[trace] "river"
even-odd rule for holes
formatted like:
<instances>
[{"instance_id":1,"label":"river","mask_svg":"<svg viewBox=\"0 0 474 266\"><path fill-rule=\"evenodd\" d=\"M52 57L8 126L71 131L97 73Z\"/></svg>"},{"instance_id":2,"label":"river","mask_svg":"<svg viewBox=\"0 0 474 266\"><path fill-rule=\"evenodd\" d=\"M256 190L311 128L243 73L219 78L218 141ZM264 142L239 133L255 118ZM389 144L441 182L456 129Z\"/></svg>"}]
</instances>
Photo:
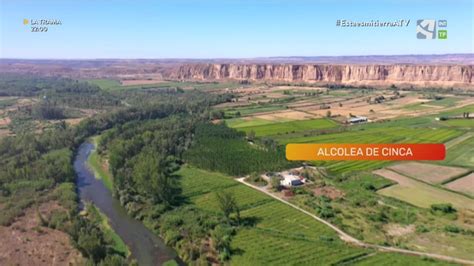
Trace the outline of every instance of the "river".
<instances>
[{"instance_id":1,"label":"river","mask_svg":"<svg viewBox=\"0 0 474 266\"><path fill-rule=\"evenodd\" d=\"M110 225L130 249L132 257L136 259L139 265L147 266L150 265L160 265L167 261L174 259L178 264L185 265L177 256L175 251L164 244L163 240L158 237L141 223L128 215L125 209L118 200L113 197L111 191L107 189L101 180L95 178L94 173L87 167L87 159L95 147L92 143L86 142L80 146L74 161L74 167L77 177L76 183L78 188L78 191L81 202L92 202L103 213L108 217Z\"/></svg>"}]
</instances>

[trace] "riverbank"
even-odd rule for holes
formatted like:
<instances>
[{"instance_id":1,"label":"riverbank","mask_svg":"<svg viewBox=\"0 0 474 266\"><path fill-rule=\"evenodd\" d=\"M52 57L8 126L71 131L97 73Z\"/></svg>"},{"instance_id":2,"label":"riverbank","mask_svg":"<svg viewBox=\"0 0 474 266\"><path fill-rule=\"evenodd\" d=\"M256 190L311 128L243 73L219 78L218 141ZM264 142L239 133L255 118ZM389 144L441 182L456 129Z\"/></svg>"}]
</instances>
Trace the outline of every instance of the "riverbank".
<instances>
[{"instance_id":1,"label":"riverbank","mask_svg":"<svg viewBox=\"0 0 474 266\"><path fill-rule=\"evenodd\" d=\"M108 242L112 243L112 248L117 252L127 258L131 255L129 248L123 241L121 237L113 230L110 224L108 217L104 214L95 206L91 204L88 204L85 211L87 216L101 226L102 231L104 232L105 238Z\"/></svg>"},{"instance_id":2,"label":"riverbank","mask_svg":"<svg viewBox=\"0 0 474 266\"><path fill-rule=\"evenodd\" d=\"M108 218L110 226L129 248L131 253L131 257L136 259L139 265L161 265L175 259L179 263L180 261L175 251L165 245L163 241L152 232L142 223L130 217L125 209L117 199L113 198L112 193L105 185L102 179L97 179L88 164L89 157L95 149L95 145L89 142L84 142L79 148L74 161L74 169L77 176L76 180L79 198L83 202L91 202Z\"/></svg>"},{"instance_id":3,"label":"riverbank","mask_svg":"<svg viewBox=\"0 0 474 266\"><path fill-rule=\"evenodd\" d=\"M91 142L93 143L94 147L94 148L89 156L87 160L87 163L91 169L94 173L95 177L102 180L105 186L111 191L113 191L113 178L111 174L108 169L107 165L100 156L97 151L97 147L99 142L100 136L100 135L91 138Z\"/></svg>"}]
</instances>

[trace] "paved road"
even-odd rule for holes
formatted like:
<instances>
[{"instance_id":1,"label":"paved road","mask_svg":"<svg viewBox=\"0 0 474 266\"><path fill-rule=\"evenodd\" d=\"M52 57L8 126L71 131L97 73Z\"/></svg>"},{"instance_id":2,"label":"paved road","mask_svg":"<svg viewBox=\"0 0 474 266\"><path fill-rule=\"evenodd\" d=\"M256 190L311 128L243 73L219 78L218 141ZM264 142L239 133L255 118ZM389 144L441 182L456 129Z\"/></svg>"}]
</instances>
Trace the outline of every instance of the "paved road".
<instances>
[{"instance_id":1,"label":"paved road","mask_svg":"<svg viewBox=\"0 0 474 266\"><path fill-rule=\"evenodd\" d=\"M265 189L260 187L255 186L244 181L245 178L239 178L236 180L243 184L268 195L273 198L279 201L308 215L322 223L328 226L337 232L342 240L348 243L367 248L371 248L376 249L380 251L401 253L411 255L427 257L468 265L474 265L474 261L462 259L454 257L433 253L429 253L413 251L394 247L389 247L366 243L359 240L346 233L334 225L319 217L289 202L269 192Z\"/></svg>"}]
</instances>

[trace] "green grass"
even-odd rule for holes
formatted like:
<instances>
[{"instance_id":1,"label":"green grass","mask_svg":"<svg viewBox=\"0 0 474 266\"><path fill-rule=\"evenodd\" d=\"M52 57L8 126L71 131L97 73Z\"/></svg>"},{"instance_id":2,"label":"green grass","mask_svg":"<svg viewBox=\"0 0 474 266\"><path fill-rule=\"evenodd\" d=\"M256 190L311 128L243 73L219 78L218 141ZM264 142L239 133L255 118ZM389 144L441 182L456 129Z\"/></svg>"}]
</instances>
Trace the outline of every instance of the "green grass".
<instances>
[{"instance_id":1,"label":"green grass","mask_svg":"<svg viewBox=\"0 0 474 266\"><path fill-rule=\"evenodd\" d=\"M100 211L99 209L92 205L89 207L87 211L92 213L91 214L93 218L94 216L94 219L98 219L100 221L98 221L103 230L105 239L112 244L112 248L126 257L127 257L131 254L129 249L127 245L125 244L121 238L111 227L108 220L107 216Z\"/></svg>"},{"instance_id":2,"label":"green grass","mask_svg":"<svg viewBox=\"0 0 474 266\"><path fill-rule=\"evenodd\" d=\"M192 88L200 90L212 89L216 89L233 88L240 86L238 83L211 83L189 82L167 81L163 82L159 82L154 84L142 84L122 86L118 89L138 89L161 88L174 88L178 87L185 88Z\"/></svg>"},{"instance_id":3,"label":"green grass","mask_svg":"<svg viewBox=\"0 0 474 266\"><path fill-rule=\"evenodd\" d=\"M237 108L232 108L225 111L227 113L231 115L238 111L239 112L240 112L242 116L244 116L257 113L265 112L269 112L281 110L285 110L287 108L286 107L280 104L276 105L255 105L245 106Z\"/></svg>"},{"instance_id":4,"label":"green grass","mask_svg":"<svg viewBox=\"0 0 474 266\"><path fill-rule=\"evenodd\" d=\"M329 119L313 119L311 120L304 120L284 122L263 125L240 127L237 129L241 130L247 132L247 133L252 131L255 132L256 136L270 136L295 132L307 131L312 130L329 129L337 127L338 125L337 123Z\"/></svg>"},{"instance_id":5,"label":"green grass","mask_svg":"<svg viewBox=\"0 0 474 266\"><path fill-rule=\"evenodd\" d=\"M106 187L111 191L113 190L113 180L112 176L106 168L105 170L102 164L102 160L96 150L97 149L94 149L88 158L87 161L88 166L92 169L94 173L96 178L101 179ZM92 138L93 143L97 148L97 144L99 136L97 136Z\"/></svg>"},{"instance_id":6,"label":"green grass","mask_svg":"<svg viewBox=\"0 0 474 266\"><path fill-rule=\"evenodd\" d=\"M161 265L164 266L178 266L179 264L174 260L170 260L165 262Z\"/></svg>"},{"instance_id":7,"label":"green grass","mask_svg":"<svg viewBox=\"0 0 474 266\"><path fill-rule=\"evenodd\" d=\"M274 123L274 121L251 117L247 118L236 118L224 120L229 127L236 128L247 127L254 126L258 126L270 124Z\"/></svg>"},{"instance_id":8,"label":"green grass","mask_svg":"<svg viewBox=\"0 0 474 266\"><path fill-rule=\"evenodd\" d=\"M431 101L426 104L433 105L443 107L450 107L455 106L458 101L462 99L458 98L457 98L450 97L439 100Z\"/></svg>"},{"instance_id":9,"label":"green grass","mask_svg":"<svg viewBox=\"0 0 474 266\"><path fill-rule=\"evenodd\" d=\"M450 116L463 115L461 114L465 112L469 112L473 114L474 114L474 104L470 105L468 105L463 107L452 110L447 111L443 112L440 113L439 116Z\"/></svg>"},{"instance_id":10,"label":"green grass","mask_svg":"<svg viewBox=\"0 0 474 266\"><path fill-rule=\"evenodd\" d=\"M474 169L474 137L471 137L452 147L447 151L446 157L442 164L446 164L448 165L466 167Z\"/></svg>"},{"instance_id":11,"label":"green grass","mask_svg":"<svg viewBox=\"0 0 474 266\"><path fill-rule=\"evenodd\" d=\"M394 185L377 191L382 195L395 198L409 203L416 206L424 208L430 208L432 204L447 203L451 203L456 209L462 209L470 206L474 206L474 200L462 195L452 192L412 179L408 177L404 177L404 181L405 185Z\"/></svg>"},{"instance_id":12,"label":"green grass","mask_svg":"<svg viewBox=\"0 0 474 266\"><path fill-rule=\"evenodd\" d=\"M439 100L433 100L428 102L420 103L415 103L406 105L402 107L403 109L416 111L417 110L423 110L432 108L436 108L437 107L435 106L447 108L445 107L451 107L455 106L458 101L462 99L458 98L448 97L450 98L446 98Z\"/></svg>"},{"instance_id":13,"label":"green grass","mask_svg":"<svg viewBox=\"0 0 474 266\"><path fill-rule=\"evenodd\" d=\"M102 89L104 90L108 90L116 88L121 86L120 82L116 80L104 79L90 79L86 81L93 84L94 84L98 86Z\"/></svg>"},{"instance_id":14,"label":"green grass","mask_svg":"<svg viewBox=\"0 0 474 266\"><path fill-rule=\"evenodd\" d=\"M454 127L455 127L474 128L474 119L449 119L451 120L442 121L443 124ZM473 115L474 117L474 114Z\"/></svg>"},{"instance_id":15,"label":"green grass","mask_svg":"<svg viewBox=\"0 0 474 266\"><path fill-rule=\"evenodd\" d=\"M458 265L456 264L450 263L442 261L438 261L419 257L407 256L401 256L397 254L389 253L378 253L367 257L362 260L351 263L347 265L351 265L369 266L375 265L379 266L388 265L386 266L393 265L408 265L412 266L445 265Z\"/></svg>"}]
</instances>

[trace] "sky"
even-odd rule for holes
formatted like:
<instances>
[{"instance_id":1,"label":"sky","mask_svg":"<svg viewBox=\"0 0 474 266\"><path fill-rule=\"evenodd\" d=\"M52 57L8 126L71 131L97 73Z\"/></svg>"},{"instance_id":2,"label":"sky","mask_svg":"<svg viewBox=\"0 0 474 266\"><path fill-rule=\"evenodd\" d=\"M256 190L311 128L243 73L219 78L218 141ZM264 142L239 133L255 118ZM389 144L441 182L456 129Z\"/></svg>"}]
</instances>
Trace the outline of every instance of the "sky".
<instances>
[{"instance_id":1,"label":"sky","mask_svg":"<svg viewBox=\"0 0 474 266\"><path fill-rule=\"evenodd\" d=\"M0 0L0 58L29 58L74 59L107 58L242 58L284 56L328 56L473 53L473 15L474 11L473 0L338 0L177 0L134 1L116 0L101 1L97 0ZM448 39L420 40L416 38L416 23L417 19L447 19ZM408 27L372 28L336 27L337 19L356 21L378 21L410 20ZM47 32L32 32L31 22L40 19L54 19L62 21L62 25L49 26ZM30 20L28 25L23 24L24 19Z\"/></svg>"}]
</instances>

